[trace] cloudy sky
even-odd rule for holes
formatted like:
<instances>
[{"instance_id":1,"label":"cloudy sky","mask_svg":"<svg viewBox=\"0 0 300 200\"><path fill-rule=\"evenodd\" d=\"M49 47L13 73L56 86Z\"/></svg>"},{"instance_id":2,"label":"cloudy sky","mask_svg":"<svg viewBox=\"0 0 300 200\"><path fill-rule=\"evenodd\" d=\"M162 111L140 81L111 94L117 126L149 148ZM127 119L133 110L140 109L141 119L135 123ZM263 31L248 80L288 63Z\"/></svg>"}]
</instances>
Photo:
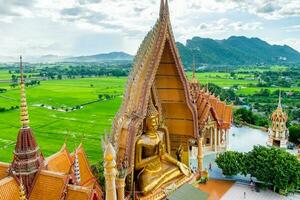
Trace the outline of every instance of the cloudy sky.
<instances>
[{"instance_id":1,"label":"cloudy sky","mask_svg":"<svg viewBox=\"0 0 300 200\"><path fill-rule=\"evenodd\" d=\"M63 55L87 55L113 51L124 51L134 54L146 33L155 22L158 16L160 0L0 0L0 56L33 55L44 55L48 54ZM250 37L258 37L272 44L286 44L300 51L300 0L170 0L170 9L172 22L176 40L185 43L186 39L196 36L218 39L223 39L233 35L242 35Z\"/></svg>"}]
</instances>

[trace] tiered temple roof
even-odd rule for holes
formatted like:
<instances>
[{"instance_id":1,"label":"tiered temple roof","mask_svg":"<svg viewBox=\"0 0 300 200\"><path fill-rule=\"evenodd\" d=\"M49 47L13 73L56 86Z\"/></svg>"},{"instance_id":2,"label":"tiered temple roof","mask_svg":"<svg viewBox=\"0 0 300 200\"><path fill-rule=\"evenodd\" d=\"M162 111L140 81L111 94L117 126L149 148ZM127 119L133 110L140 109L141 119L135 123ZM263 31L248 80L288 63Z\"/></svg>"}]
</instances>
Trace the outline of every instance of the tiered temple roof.
<instances>
[{"instance_id":1,"label":"tiered temple roof","mask_svg":"<svg viewBox=\"0 0 300 200\"><path fill-rule=\"evenodd\" d=\"M272 113L271 118L271 119L273 123L280 122L284 122L286 123L288 119L288 118L287 114L283 111L281 103L281 93L280 91L279 96L278 105L275 111Z\"/></svg>"},{"instance_id":2,"label":"tiered temple roof","mask_svg":"<svg viewBox=\"0 0 300 200\"><path fill-rule=\"evenodd\" d=\"M38 200L42 199L46 200L61 199L61 198L71 200L99 200L103 199L103 192L101 187L98 183L89 166L87 158L82 145L77 148L80 173L82 178L80 183L76 183L73 166L74 160L74 154L70 154L66 147L65 143L60 151L46 159L45 160L44 164L34 180L30 195L28 197L29 200ZM16 178L8 174L8 168L9 164L0 162L0 200L19 200L19 179Z\"/></svg>"},{"instance_id":3,"label":"tiered temple roof","mask_svg":"<svg viewBox=\"0 0 300 200\"><path fill-rule=\"evenodd\" d=\"M219 129L229 129L231 125L233 117L232 114L233 104L227 105L225 101L221 101L219 97L217 97L213 94L212 94L208 91L208 87L206 88L201 88L200 84L196 78L195 77L194 73L193 71L193 76L190 82L190 94L193 102L196 104L198 113L198 117L199 129L202 129L206 123L208 116L211 114L217 123Z\"/></svg>"},{"instance_id":4,"label":"tiered temple roof","mask_svg":"<svg viewBox=\"0 0 300 200\"><path fill-rule=\"evenodd\" d=\"M14 158L11 164L0 162L0 200L20 200L21 192L26 194L26 198L29 200L59 200L63 199L74 200L99 200L103 199L103 193L101 188L91 170L84 150L81 144L76 148L75 152L78 158L78 172L81 176L80 182L76 181L74 170L74 153L70 154L66 147L66 144L63 145L60 151L46 159L41 154L33 133L29 126L29 118L27 109L27 105L25 93L25 86L23 76L22 62L20 62L21 80L21 127L17 139L14 154ZM24 190L20 191L21 186L24 186Z\"/></svg>"}]
</instances>

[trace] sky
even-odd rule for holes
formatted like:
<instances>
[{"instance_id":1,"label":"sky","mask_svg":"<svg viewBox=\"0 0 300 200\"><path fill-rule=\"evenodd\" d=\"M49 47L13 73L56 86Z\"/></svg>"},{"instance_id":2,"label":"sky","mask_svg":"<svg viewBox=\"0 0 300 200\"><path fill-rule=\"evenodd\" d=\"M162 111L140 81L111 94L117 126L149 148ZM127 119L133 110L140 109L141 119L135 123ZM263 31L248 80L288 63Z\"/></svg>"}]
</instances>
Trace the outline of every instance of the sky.
<instances>
[{"instance_id":1,"label":"sky","mask_svg":"<svg viewBox=\"0 0 300 200\"><path fill-rule=\"evenodd\" d=\"M114 51L124 51L131 54L135 54L142 40L158 18L160 0L0 0L0 56L16 56L21 54L25 56L46 55L74 56L83 55L89 55ZM225 39L233 35L241 35L249 37L258 37L272 44L286 44L300 51L300 0L170 0L169 3L173 30L176 40L185 44L186 40L196 36L217 39Z\"/></svg>"}]
</instances>

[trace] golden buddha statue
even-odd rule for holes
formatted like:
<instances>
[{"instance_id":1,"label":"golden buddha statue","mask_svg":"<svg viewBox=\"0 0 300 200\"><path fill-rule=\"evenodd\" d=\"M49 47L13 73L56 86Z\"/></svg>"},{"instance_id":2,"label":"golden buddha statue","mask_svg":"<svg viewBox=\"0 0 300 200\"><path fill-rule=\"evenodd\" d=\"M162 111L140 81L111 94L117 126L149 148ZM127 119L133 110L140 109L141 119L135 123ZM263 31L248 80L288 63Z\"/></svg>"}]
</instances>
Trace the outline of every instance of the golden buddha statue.
<instances>
[{"instance_id":1,"label":"golden buddha statue","mask_svg":"<svg viewBox=\"0 0 300 200\"><path fill-rule=\"evenodd\" d=\"M184 164L175 159L167 153L166 148L166 142L165 133L158 130L159 126L159 114L150 99L151 103L149 105L147 114L146 123L146 131L137 139L135 153L135 169L137 172L137 179L140 191L145 195L150 192L155 190L161 186L165 183L183 174L189 176L191 172L189 168Z\"/></svg>"}]
</instances>

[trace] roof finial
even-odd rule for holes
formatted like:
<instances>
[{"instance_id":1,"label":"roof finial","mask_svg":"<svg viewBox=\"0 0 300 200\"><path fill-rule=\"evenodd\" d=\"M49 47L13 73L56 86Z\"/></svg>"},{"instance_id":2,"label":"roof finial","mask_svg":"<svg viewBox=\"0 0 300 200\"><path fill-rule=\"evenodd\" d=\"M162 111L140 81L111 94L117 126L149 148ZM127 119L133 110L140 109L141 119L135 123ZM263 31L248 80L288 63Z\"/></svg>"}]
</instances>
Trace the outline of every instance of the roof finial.
<instances>
[{"instance_id":1,"label":"roof finial","mask_svg":"<svg viewBox=\"0 0 300 200\"><path fill-rule=\"evenodd\" d=\"M164 0L161 0L160 9L160 13L159 14L160 18L162 18L164 13Z\"/></svg>"},{"instance_id":2,"label":"roof finial","mask_svg":"<svg viewBox=\"0 0 300 200\"><path fill-rule=\"evenodd\" d=\"M165 10L167 17L169 14L169 7L168 0L166 0L165 5Z\"/></svg>"},{"instance_id":3,"label":"roof finial","mask_svg":"<svg viewBox=\"0 0 300 200\"><path fill-rule=\"evenodd\" d=\"M282 108L281 101L281 90L279 90L279 95L278 104L278 108Z\"/></svg>"},{"instance_id":4,"label":"roof finial","mask_svg":"<svg viewBox=\"0 0 300 200\"><path fill-rule=\"evenodd\" d=\"M21 124L23 128L25 128L29 126L29 120L27 104L25 89L24 77L23 72L22 60L22 56L20 56L20 78L21 100L20 114L21 116Z\"/></svg>"},{"instance_id":5,"label":"roof finial","mask_svg":"<svg viewBox=\"0 0 300 200\"><path fill-rule=\"evenodd\" d=\"M81 178L80 172L80 168L78 156L78 148L75 149L75 153L74 157L75 155L74 162L74 171L77 184L80 184Z\"/></svg>"}]
</instances>

